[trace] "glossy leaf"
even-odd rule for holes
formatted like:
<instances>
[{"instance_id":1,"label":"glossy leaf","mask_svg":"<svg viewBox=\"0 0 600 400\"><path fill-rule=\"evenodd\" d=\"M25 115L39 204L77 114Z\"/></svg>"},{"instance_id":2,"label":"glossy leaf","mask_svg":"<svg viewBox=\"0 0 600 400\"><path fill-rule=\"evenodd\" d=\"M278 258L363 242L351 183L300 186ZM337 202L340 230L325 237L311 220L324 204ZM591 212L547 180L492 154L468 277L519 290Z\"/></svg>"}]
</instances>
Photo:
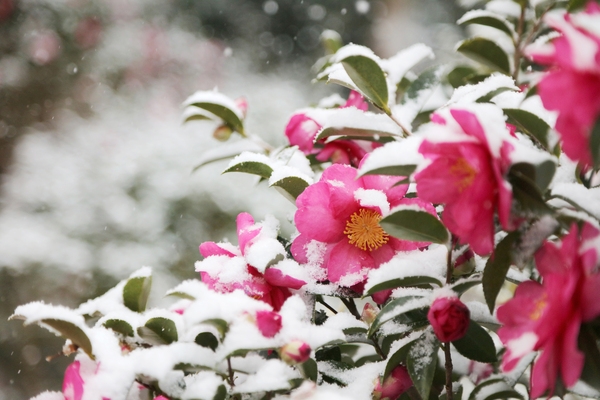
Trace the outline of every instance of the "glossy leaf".
<instances>
[{"instance_id":1,"label":"glossy leaf","mask_svg":"<svg viewBox=\"0 0 600 400\"><path fill-rule=\"evenodd\" d=\"M440 280L430 276L407 276L409 277L399 278L393 279L379 283L370 288L368 291L364 293L365 296L373 294L380 291L388 289L392 289L400 287L407 287L423 285L431 284L440 287L442 286L442 282Z\"/></svg>"},{"instance_id":2,"label":"glossy leaf","mask_svg":"<svg viewBox=\"0 0 600 400\"><path fill-rule=\"evenodd\" d=\"M215 394L212 400L225 400L227 397L227 390L225 386L226 385L219 385Z\"/></svg>"},{"instance_id":3,"label":"glossy leaf","mask_svg":"<svg viewBox=\"0 0 600 400\"><path fill-rule=\"evenodd\" d=\"M476 83L471 80L477 76L477 71L471 67L462 65L456 67L449 72L446 76L448 83L455 89L461 86L474 83Z\"/></svg>"},{"instance_id":4,"label":"glossy leaf","mask_svg":"<svg viewBox=\"0 0 600 400\"><path fill-rule=\"evenodd\" d=\"M479 11L476 13L468 13L463 16L459 21L459 25L463 25L476 24L492 27L501 31L507 34L511 38L513 38L515 34L515 30L511 23L500 15L493 13L489 12L484 14Z\"/></svg>"},{"instance_id":5,"label":"glossy leaf","mask_svg":"<svg viewBox=\"0 0 600 400\"><path fill-rule=\"evenodd\" d=\"M476 274L478 275L473 275L472 277L465 279L461 279L450 288L460 296L461 295L465 292L473 287L478 285L482 283L481 278L480 280L480 275Z\"/></svg>"},{"instance_id":6,"label":"glossy leaf","mask_svg":"<svg viewBox=\"0 0 600 400\"><path fill-rule=\"evenodd\" d=\"M397 350L391 355L387 359L386 367L384 372L383 379L384 380L390 375L394 368L401 364L405 364L410 350L415 340L416 340L420 337L415 337L415 339L408 342Z\"/></svg>"},{"instance_id":7,"label":"glossy leaf","mask_svg":"<svg viewBox=\"0 0 600 400\"><path fill-rule=\"evenodd\" d=\"M153 344L169 344L178 340L178 333L174 322L169 319L161 317L155 317L157 318L152 318L147 321L143 327L139 327L137 331L140 337L141 337Z\"/></svg>"},{"instance_id":8,"label":"glossy leaf","mask_svg":"<svg viewBox=\"0 0 600 400\"><path fill-rule=\"evenodd\" d=\"M496 351L493 340L487 331L478 324L472 320L470 320L468 331L463 338L453 341L452 343L458 352L469 359L485 363L491 363L497 361Z\"/></svg>"},{"instance_id":9,"label":"glossy leaf","mask_svg":"<svg viewBox=\"0 0 600 400\"><path fill-rule=\"evenodd\" d=\"M229 327L226 321L222 319L220 319L214 318L216 319L211 319L203 321L201 322L214 326L218 331L221 337L220 339L223 340L225 336L229 329Z\"/></svg>"},{"instance_id":10,"label":"glossy leaf","mask_svg":"<svg viewBox=\"0 0 600 400\"><path fill-rule=\"evenodd\" d=\"M488 39L477 37L462 41L457 49L460 52L466 56L506 75L510 75L510 65L508 56L501 47L500 47L494 42Z\"/></svg>"},{"instance_id":11,"label":"glossy leaf","mask_svg":"<svg viewBox=\"0 0 600 400\"><path fill-rule=\"evenodd\" d=\"M268 165L260 162L250 161L245 162L241 162L230 167L222 173L233 172L242 172L257 175L267 180L271 176L273 169Z\"/></svg>"},{"instance_id":12,"label":"glossy leaf","mask_svg":"<svg viewBox=\"0 0 600 400\"><path fill-rule=\"evenodd\" d=\"M523 400L523 396L511 387L501 378L494 378L485 381L476 386L471 393L468 400L485 400L506 399L511 398Z\"/></svg>"},{"instance_id":13,"label":"glossy leaf","mask_svg":"<svg viewBox=\"0 0 600 400\"><path fill-rule=\"evenodd\" d=\"M94 359L94 356L92 352L92 345L90 340L84 331L76 325L67 321L56 319L43 319L37 323L39 323L47 325L60 333L63 338L71 340L71 342L83 350L90 358Z\"/></svg>"},{"instance_id":14,"label":"glossy leaf","mask_svg":"<svg viewBox=\"0 0 600 400\"><path fill-rule=\"evenodd\" d=\"M439 342L433 334L425 334L413 342L407 357L407 369L415 387L423 399L428 399L437 365L438 357L437 355L439 346Z\"/></svg>"},{"instance_id":15,"label":"glossy leaf","mask_svg":"<svg viewBox=\"0 0 600 400\"><path fill-rule=\"evenodd\" d=\"M600 170L600 117L599 117L592 128L590 138L589 140L591 153L592 155L592 160L594 164L594 170Z\"/></svg>"},{"instance_id":16,"label":"glossy leaf","mask_svg":"<svg viewBox=\"0 0 600 400\"><path fill-rule=\"evenodd\" d=\"M363 175L385 175L400 176L404 177L409 176L415 171L417 165L390 165L392 166L387 166L370 170L364 172Z\"/></svg>"},{"instance_id":17,"label":"glossy leaf","mask_svg":"<svg viewBox=\"0 0 600 400\"><path fill-rule=\"evenodd\" d=\"M272 183L270 186L278 187L282 189L287 193L295 200L310 184L303 179L295 176L289 176Z\"/></svg>"},{"instance_id":18,"label":"glossy leaf","mask_svg":"<svg viewBox=\"0 0 600 400\"><path fill-rule=\"evenodd\" d=\"M407 89L403 99L403 104L412 101L419 100L420 110L422 108L440 82L441 74L443 67L439 66L435 66L425 70L413 81L411 83Z\"/></svg>"},{"instance_id":19,"label":"glossy leaf","mask_svg":"<svg viewBox=\"0 0 600 400\"><path fill-rule=\"evenodd\" d=\"M117 319L107 319L103 324L103 326L112 330L125 336L134 337L134 332L133 327L127 322L123 320Z\"/></svg>"},{"instance_id":20,"label":"glossy leaf","mask_svg":"<svg viewBox=\"0 0 600 400\"><path fill-rule=\"evenodd\" d=\"M384 142L390 141L391 138L400 136L393 132L389 132L354 128L345 128L329 127L320 131L316 137L315 142L333 136L341 136L345 139L363 140L382 141L382 138L388 138Z\"/></svg>"},{"instance_id":21,"label":"glossy leaf","mask_svg":"<svg viewBox=\"0 0 600 400\"><path fill-rule=\"evenodd\" d=\"M446 244L450 238L447 230L439 219L425 211L414 210L410 209L404 209L392 213L381 220L380 224L387 233L401 240L418 241Z\"/></svg>"},{"instance_id":22,"label":"glossy leaf","mask_svg":"<svg viewBox=\"0 0 600 400\"><path fill-rule=\"evenodd\" d=\"M585 360L583 370L581 376L581 380L600 392L600 353L597 342L597 339L592 328L587 324L583 324L581 327L578 340L578 346L585 356Z\"/></svg>"},{"instance_id":23,"label":"glossy leaf","mask_svg":"<svg viewBox=\"0 0 600 400\"><path fill-rule=\"evenodd\" d=\"M223 120L223 122L233 130L245 136L245 134L242 120L237 116L237 114L227 107L222 105L208 102L196 102L189 105L200 108L209 112L215 115Z\"/></svg>"},{"instance_id":24,"label":"glossy leaf","mask_svg":"<svg viewBox=\"0 0 600 400\"><path fill-rule=\"evenodd\" d=\"M534 180L530 177L528 168L522 168L528 164L520 163L512 166L508 174L508 180L512 187L513 191L513 198L518 204L521 210L522 211L527 214L532 214L540 216L553 213L544 200L541 191Z\"/></svg>"},{"instance_id":25,"label":"glossy leaf","mask_svg":"<svg viewBox=\"0 0 600 400\"><path fill-rule=\"evenodd\" d=\"M344 58L341 62L348 75L364 95L376 106L389 114L391 112L388 106L388 90L386 77L383 71L377 62L370 58L364 56L357 55Z\"/></svg>"},{"instance_id":26,"label":"glossy leaf","mask_svg":"<svg viewBox=\"0 0 600 400\"><path fill-rule=\"evenodd\" d=\"M195 339L195 343L203 347L209 348L214 351L215 351L219 344L219 342L217 338L210 332L202 332L197 335Z\"/></svg>"},{"instance_id":27,"label":"glossy leaf","mask_svg":"<svg viewBox=\"0 0 600 400\"><path fill-rule=\"evenodd\" d=\"M493 254L488 259L483 273L482 284L485 299L491 314L494 311L496 299L504 283L506 275L513 261L512 253L514 244L519 238L520 234L516 231L508 234L496 247Z\"/></svg>"},{"instance_id":28,"label":"glossy leaf","mask_svg":"<svg viewBox=\"0 0 600 400\"><path fill-rule=\"evenodd\" d=\"M308 359L308 360L303 363L302 363L297 366L300 370L302 374L305 378L310 380L314 382L316 382L318 377L318 368L317 364L315 360L311 358Z\"/></svg>"},{"instance_id":29,"label":"glossy leaf","mask_svg":"<svg viewBox=\"0 0 600 400\"><path fill-rule=\"evenodd\" d=\"M139 276L128 279L128 280L123 289L123 302L126 307L135 312L142 312L145 310L152 283L152 276Z\"/></svg>"},{"instance_id":30,"label":"glossy leaf","mask_svg":"<svg viewBox=\"0 0 600 400\"><path fill-rule=\"evenodd\" d=\"M545 150L550 151L552 150L549 145L548 140L548 135L550 127L547 123L536 115L525 110L519 109L512 109L508 108L503 110L508 118L508 122L516 126L519 130L528 135L537 143L539 143Z\"/></svg>"},{"instance_id":31,"label":"glossy leaf","mask_svg":"<svg viewBox=\"0 0 600 400\"><path fill-rule=\"evenodd\" d=\"M496 89L491 91L485 95L480 97L475 101L478 103L482 103L489 102L496 96L502 93L509 91L514 91L514 88L506 87L500 87Z\"/></svg>"},{"instance_id":32,"label":"glossy leaf","mask_svg":"<svg viewBox=\"0 0 600 400\"><path fill-rule=\"evenodd\" d=\"M415 301L421 299L420 297L412 296L405 296L393 300L387 303L377 315L369 329L368 336L370 337L385 323L402 314L415 309L424 307L425 305L421 302Z\"/></svg>"}]
</instances>

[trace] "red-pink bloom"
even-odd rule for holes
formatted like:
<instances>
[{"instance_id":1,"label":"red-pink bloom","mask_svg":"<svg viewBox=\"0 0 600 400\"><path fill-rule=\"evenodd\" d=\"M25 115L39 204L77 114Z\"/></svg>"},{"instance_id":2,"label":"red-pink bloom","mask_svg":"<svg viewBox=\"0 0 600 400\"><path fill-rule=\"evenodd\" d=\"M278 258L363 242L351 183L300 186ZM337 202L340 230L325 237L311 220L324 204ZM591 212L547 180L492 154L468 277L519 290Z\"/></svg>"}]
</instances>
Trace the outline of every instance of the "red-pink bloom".
<instances>
[{"instance_id":1,"label":"red-pink bloom","mask_svg":"<svg viewBox=\"0 0 600 400\"><path fill-rule=\"evenodd\" d=\"M62 389L66 400L81 400L83 396L84 390L84 382L80 374L80 361L75 361L69 365L65 371Z\"/></svg>"},{"instance_id":2,"label":"red-pink bloom","mask_svg":"<svg viewBox=\"0 0 600 400\"><path fill-rule=\"evenodd\" d=\"M392 370L391 374L387 377L383 383L378 378L373 394L373 399L378 400L396 400L400 395L413 386L413 383L405 366L399 365Z\"/></svg>"},{"instance_id":3,"label":"red-pink bloom","mask_svg":"<svg viewBox=\"0 0 600 400\"><path fill-rule=\"evenodd\" d=\"M282 360L288 364L291 365L302 363L306 361L310 356L312 350L310 346L305 342L300 340L293 340L280 348L279 352Z\"/></svg>"},{"instance_id":4,"label":"red-pink bloom","mask_svg":"<svg viewBox=\"0 0 600 400\"><path fill-rule=\"evenodd\" d=\"M557 376L561 376L563 383L568 387L574 385L580 377L584 362L584 355L578 348L577 342L580 327L583 322L589 321L600 315L600 303L597 298L600 288L600 280L598 250L600 246L600 231L586 223L580 232L577 226L573 225L569 233L563 237L560 244L546 242L537 252L535 256L536 265L542 277L542 283L527 280L518 286L512 299L498 308L497 317L503 325L497 333L507 349L502 362L503 370L508 371L514 368L522 356L538 350L542 352L534 364L531 379L531 397L536 398L548 391L552 395L555 385Z\"/></svg>"},{"instance_id":5,"label":"red-pink bloom","mask_svg":"<svg viewBox=\"0 0 600 400\"><path fill-rule=\"evenodd\" d=\"M61 50L61 41L58 35L54 31L48 30L46 31L36 32L30 40L28 49L30 60L39 65L45 65L51 62L57 58Z\"/></svg>"},{"instance_id":6,"label":"red-pink bloom","mask_svg":"<svg viewBox=\"0 0 600 400\"><path fill-rule=\"evenodd\" d=\"M196 263L196 270L200 272L201 278L211 289L222 293L231 292L237 289L241 289L249 296L263 301L270 304L277 312L291 293L290 289L300 289L306 282L288 275L284 270L294 260L287 260L271 265L275 260L283 260L286 253L284 248L277 240L277 226L273 219L257 224L249 213L240 213L237 218L238 247L227 243L203 242L199 248L200 252L206 259Z\"/></svg>"},{"instance_id":7,"label":"red-pink bloom","mask_svg":"<svg viewBox=\"0 0 600 400\"><path fill-rule=\"evenodd\" d=\"M468 243L475 253L482 255L490 253L494 247L494 215L497 211L500 222L505 230L513 229L510 212L512 203L512 190L505 178L510 166L509 155L513 149L515 140L506 126L502 112L499 108L491 105L477 104L466 109L455 107L438 111L432 118L433 123L425 127L425 138L418 151L431 162L415 175L419 197L430 202L444 205L442 219L446 227L464 243Z\"/></svg>"},{"instance_id":8,"label":"red-pink bloom","mask_svg":"<svg viewBox=\"0 0 600 400\"><path fill-rule=\"evenodd\" d=\"M435 299L429 310L427 317L438 339L442 342L451 342L462 338L466 333L468 329L470 321L470 312L466 305L460 301L459 297L440 297Z\"/></svg>"},{"instance_id":9,"label":"red-pink bloom","mask_svg":"<svg viewBox=\"0 0 600 400\"><path fill-rule=\"evenodd\" d=\"M291 117L286 127L285 133L291 145L296 145L305 155L314 155L317 160L323 162L330 160L335 163L346 164L357 166L363 157L371 150L379 145L375 143L351 140L338 140L328 143L321 141L315 144L314 140L317 134L322 128L320 124L304 113L297 113ZM352 107L365 111L368 109L368 105L359 93L351 91L347 101L341 108Z\"/></svg>"},{"instance_id":10,"label":"red-pink bloom","mask_svg":"<svg viewBox=\"0 0 600 400\"><path fill-rule=\"evenodd\" d=\"M562 35L546 45L533 45L528 50L528 55L537 63L550 65L552 67L539 83L538 91L545 108L558 111L556 128L561 137L564 151L568 157L589 166L593 164L590 148L590 132L595 122L600 116L600 32L597 28L600 24L600 5L589 1L585 11L577 14L570 14L559 11L549 12L543 20Z\"/></svg>"},{"instance_id":11,"label":"red-pink bloom","mask_svg":"<svg viewBox=\"0 0 600 400\"><path fill-rule=\"evenodd\" d=\"M256 320L257 326L262 335L268 338L272 338L281 330L282 326L282 320L281 315L275 312L267 311L258 311L256 314Z\"/></svg>"},{"instance_id":12,"label":"red-pink bloom","mask_svg":"<svg viewBox=\"0 0 600 400\"><path fill-rule=\"evenodd\" d=\"M97 17L93 16L84 18L78 22L74 32L75 40L78 46L84 49L88 49L95 46L99 43L103 31L103 27L101 21Z\"/></svg>"},{"instance_id":13,"label":"red-pink bloom","mask_svg":"<svg viewBox=\"0 0 600 400\"><path fill-rule=\"evenodd\" d=\"M435 213L432 205L415 198L404 198L408 185L394 185L399 181L398 177L375 175L366 175L357 179L357 170L349 165L334 164L325 170L319 182L308 187L297 199L298 210L295 215L295 223L300 234L292 243L291 251L296 261L316 268L313 272L317 280L328 280L341 286L350 287L363 284L369 270L376 268L381 264L388 261L399 251L413 250L424 247L427 243L403 241L388 235L379 224L381 217L388 214L390 209L402 205L418 206L431 213Z\"/></svg>"},{"instance_id":14,"label":"red-pink bloom","mask_svg":"<svg viewBox=\"0 0 600 400\"><path fill-rule=\"evenodd\" d=\"M168 398L162 395L160 395L156 397L152 400L169 400Z\"/></svg>"}]
</instances>

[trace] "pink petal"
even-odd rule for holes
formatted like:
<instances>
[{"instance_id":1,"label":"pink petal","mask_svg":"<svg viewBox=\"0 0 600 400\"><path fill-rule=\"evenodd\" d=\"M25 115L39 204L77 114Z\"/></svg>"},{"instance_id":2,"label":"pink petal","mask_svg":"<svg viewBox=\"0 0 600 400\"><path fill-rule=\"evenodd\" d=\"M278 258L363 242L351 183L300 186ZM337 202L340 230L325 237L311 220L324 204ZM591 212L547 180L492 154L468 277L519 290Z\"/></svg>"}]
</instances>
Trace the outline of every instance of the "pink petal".
<instances>
[{"instance_id":1,"label":"pink petal","mask_svg":"<svg viewBox=\"0 0 600 400\"><path fill-rule=\"evenodd\" d=\"M235 257L235 255L229 251L224 249L214 242L204 242L199 246L199 250L200 254L204 257L219 255L225 255L231 257Z\"/></svg>"},{"instance_id":2,"label":"pink petal","mask_svg":"<svg viewBox=\"0 0 600 400\"><path fill-rule=\"evenodd\" d=\"M328 279L332 282L336 283L348 275L358 274L355 280L351 282L344 281L346 287L363 281L363 268L375 268L374 259L365 251L361 250L345 241L341 241L332 248L327 265L328 275Z\"/></svg>"},{"instance_id":3,"label":"pink petal","mask_svg":"<svg viewBox=\"0 0 600 400\"><path fill-rule=\"evenodd\" d=\"M270 267L265 271L264 276L265 280L271 285L276 286L294 289L297 290L307 283L306 282L292 277L288 275L283 274L283 272L275 267Z\"/></svg>"},{"instance_id":4,"label":"pink petal","mask_svg":"<svg viewBox=\"0 0 600 400\"><path fill-rule=\"evenodd\" d=\"M66 400L81 400L83 396L84 390L84 382L80 374L80 361L75 361L69 365L65 371L64 379L63 381L62 390Z\"/></svg>"},{"instance_id":5,"label":"pink petal","mask_svg":"<svg viewBox=\"0 0 600 400\"><path fill-rule=\"evenodd\" d=\"M240 250L244 255L246 247L250 241L256 237L260 232L260 228L254 226L254 220L252 216L248 213L239 213L236 220L237 226L238 241Z\"/></svg>"},{"instance_id":6,"label":"pink petal","mask_svg":"<svg viewBox=\"0 0 600 400\"><path fill-rule=\"evenodd\" d=\"M488 146L487 136L486 138L485 132L478 119L476 115L469 111L465 110L455 109L451 109L450 112L453 117L467 135L473 136L481 142L487 146Z\"/></svg>"}]
</instances>

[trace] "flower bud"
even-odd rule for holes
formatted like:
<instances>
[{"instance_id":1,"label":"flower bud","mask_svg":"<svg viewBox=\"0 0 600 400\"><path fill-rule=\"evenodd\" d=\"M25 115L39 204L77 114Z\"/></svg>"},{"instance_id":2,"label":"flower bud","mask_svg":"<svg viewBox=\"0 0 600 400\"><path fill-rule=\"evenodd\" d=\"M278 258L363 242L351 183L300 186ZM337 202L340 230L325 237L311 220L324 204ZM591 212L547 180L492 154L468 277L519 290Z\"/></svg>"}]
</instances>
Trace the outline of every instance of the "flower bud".
<instances>
[{"instance_id":1,"label":"flower bud","mask_svg":"<svg viewBox=\"0 0 600 400\"><path fill-rule=\"evenodd\" d=\"M247 105L247 100L243 97L239 97L234 100L234 102L238 108L239 108L242 113L243 118L245 118L247 114L248 104Z\"/></svg>"},{"instance_id":2,"label":"flower bud","mask_svg":"<svg viewBox=\"0 0 600 400\"><path fill-rule=\"evenodd\" d=\"M366 303L363 308L362 315L361 313L361 318L366 324L371 325L375 319L378 313L378 310L370 303Z\"/></svg>"},{"instance_id":3,"label":"flower bud","mask_svg":"<svg viewBox=\"0 0 600 400\"><path fill-rule=\"evenodd\" d=\"M412 381L405 366L399 365L394 368L389 376L381 384L381 378L377 380L375 388L373 392L373 399L378 400L386 400L384 399L395 400L403 393L413 385Z\"/></svg>"},{"instance_id":4,"label":"flower bud","mask_svg":"<svg viewBox=\"0 0 600 400\"><path fill-rule=\"evenodd\" d=\"M433 328L434 332L439 340L443 342L451 342L462 338L467 332L470 320L470 312L466 305L460 301L457 297L440 297L435 299L429 310L427 317Z\"/></svg>"},{"instance_id":5,"label":"flower bud","mask_svg":"<svg viewBox=\"0 0 600 400\"><path fill-rule=\"evenodd\" d=\"M256 314L256 320L257 326L262 335L268 338L274 337L280 330L282 326L282 322L281 315L275 312L269 311L258 311Z\"/></svg>"},{"instance_id":6,"label":"flower bud","mask_svg":"<svg viewBox=\"0 0 600 400\"><path fill-rule=\"evenodd\" d=\"M288 364L291 365L302 363L306 361L310 356L311 352L311 348L307 343L300 340L294 340L281 347L279 351L281 359Z\"/></svg>"},{"instance_id":7,"label":"flower bud","mask_svg":"<svg viewBox=\"0 0 600 400\"><path fill-rule=\"evenodd\" d=\"M226 125L222 125L215 129L213 133L213 137L218 140L223 142L228 140L233 132L231 128Z\"/></svg>"}]
</instances>

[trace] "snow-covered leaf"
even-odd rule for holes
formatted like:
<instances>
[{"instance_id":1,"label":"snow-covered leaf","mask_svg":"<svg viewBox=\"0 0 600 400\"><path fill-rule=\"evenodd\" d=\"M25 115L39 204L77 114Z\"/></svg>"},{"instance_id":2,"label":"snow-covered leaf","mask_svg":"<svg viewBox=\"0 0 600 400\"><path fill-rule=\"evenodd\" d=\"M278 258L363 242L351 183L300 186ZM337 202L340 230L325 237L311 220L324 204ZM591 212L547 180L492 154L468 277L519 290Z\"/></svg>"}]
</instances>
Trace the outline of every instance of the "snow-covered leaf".
<instances>
[{"instance_id":1,"label":"snow-covered leaf","mask_svg":"<svg viewBox=\"0 0 600 400\"><path fill-rule=\"evenodd\" d=\"M152 275L144 275L140 276L134 276L129 278L123 289L123 303L126 307L135 312L142 312L145 310L151 287L152 279Z\"/></svg>"},{"instance_id":2,"label":"snow-covered leaf","mask_svg":"<svg viewBox=\"0 0 600 400\"><path fill-rule=\"evenodd\" d=\"M415 296L405 296L393 300L386 304L378 314L369 329L368 334L369 337L373 336L382 325L398 316L413 310L429 306L429 300L426 298Z\"/></svg>"},{"instance_id":3,"label":"snow-covered leaf","mask_svg":"<svg viewBox=\"0 0 600 400\"><path fill-rule=\"evenodd\" d=\"M125 336L134 337L134 331L131 325L127 322L123 320L117 319L107 319L103 322L103 326L112 330Z\"/></svg>"},{"instance_id":4,"label":"snow-covered leaf","mask_svg":"<svg viewBox=\"0 0 600 400\"><path fill-rule=\"evenodd\" d=\"M457 50L466 56L475 60L495 70L508 75L510 74L510 67L509 58L503 49L494 42L488 39L477 37L475 38L467 39L459 43Z\"/></svg>"},{"instance_id":5,"label":"snow-covered leaf","mask_svg":"<svg viewBox=\"0 0 600 400\"><path fill-rule=\"evenodd\" d=\"M200 332L195 338L195 343L203 347L205 347L209 348L214 351L215 351L218 346L219 342L217 338L210 332Z\"/></svg>"},{"instance_id":6,"label":"snow-covered leaf","mask_svg":"<svg viewBox=\"0 0 600 400\"><path fill-rule=\"evenodd\" d=\"M201 91L195 93L186 99L183 104L187 107L193 106L209 112L219 118L228 126L233 130L238 132L243 136L245 136L243 121L243 114L234 101L219 92L213 91Z\"/></svg>"},{"instance_id":7,"label":"snow-covered leaf","mask_svg":"<svg viewBox=\"0 0 600 400\"><path fill-rule=\"evenodd\" d=\"M495 28L507 34L511 39L516 37L516 33L513 24L501 15L496 13L484 10L471 10L461 17L457 22L459 25L478 24Z\"/></svg>"},{"instance_id":8,"label":"snow-covered leaf","mask_svg":"<svg viewBox=\"0 0 600 400\"><path fill-rule=\"evenodd\" d=\"M388 105L388 89L386 77L380 65L374 59L360 55L354 55L342 59L341 62L345 70L360 91L377 107L389 114L390 112Z\"/></svg>"},{"instance_id":9,"label":"snow-covered leaf","mask_svg":"<svg viewBox=\"0 0 600 400\"><path fill-rule=\"evenodd\" d=\"M242 172L257 175L265 179L268 179L273 171L272 167L265 163L253 161L244 161L237 163L233 163L222 173L233 172Z\"/></svg>"},{"instance_id":10,"label":"snow-covered leaf","mask_svg":"<svg viewBox=\"0 0 600 400\"><path fill-rule=\"evenodd\" d=\"M521 109L502 109L508 118L508 122L516 126L521 131L531 137L534 141L542 146L546 151L552 151L551 147L549 146L548 137L550 126L543 120L531 112Z\"/></svg>"},{"instance_id":11,"label":"snow-covered leaf","mask_svg":"<svg viewBox=\"0 0 600 400\"><path fill-rule=\"evenodd\" d=\"M148 319L144 326L138 327L137 331L139 336L153 344L168 344L178 341L178 336L177 329L174 321L167 318L159 317Z\"/></svg>"},{"instance_id":12,"label":"snow-covered leaf","mask_svg":"<svg viewBox=\"0 0 600 400\"><path fill-rule=\"evenodd\" d=\"M268 185L277 187L282 189L291 196L292 199L294 200L311 184L304 179L298 176L287 176L277 180L271 183L271 180Z\"/></svg>"},{"instance_id":13,"label":"snow-covered leaf","mask_svg":"<svg viewBox=\"0 0 600 400\"><path fill-rule=\"evenodd\" d=\"M437 365L438 358L437 353L438 353L439 343L434 334L429 330L413 342L410 348L407 359L407 369L415 387L423 399L428 399Z\"/></svg>"},{"instance_id":14,"label":"snow-covered leaf","mask_svg":"<svg viewBox=\"0 0 600 400\"><path fill-rule=\"evenodd\" d=\"M523 400L523 396L518 392L512 388L501 378L492 378L482 382L475 387L469 396L469 400L487 400L506 399L510 398Z\"/></svg>"},{"instance_id":15,"label":"snow-covered leaf","mask_svg":"<svg viewBox=\"0 0 600 400\"><path fill-rule=\"evenodd\" d=\"M400 287L407 287L424 285L428 285L432 284L441 287L442 283L439 279L429 276L407 276L409 277L391 279L374 285L367 291L363 295L371 295L380 291L388 289L392 289Z\"/></svg>"}]
</instances>

